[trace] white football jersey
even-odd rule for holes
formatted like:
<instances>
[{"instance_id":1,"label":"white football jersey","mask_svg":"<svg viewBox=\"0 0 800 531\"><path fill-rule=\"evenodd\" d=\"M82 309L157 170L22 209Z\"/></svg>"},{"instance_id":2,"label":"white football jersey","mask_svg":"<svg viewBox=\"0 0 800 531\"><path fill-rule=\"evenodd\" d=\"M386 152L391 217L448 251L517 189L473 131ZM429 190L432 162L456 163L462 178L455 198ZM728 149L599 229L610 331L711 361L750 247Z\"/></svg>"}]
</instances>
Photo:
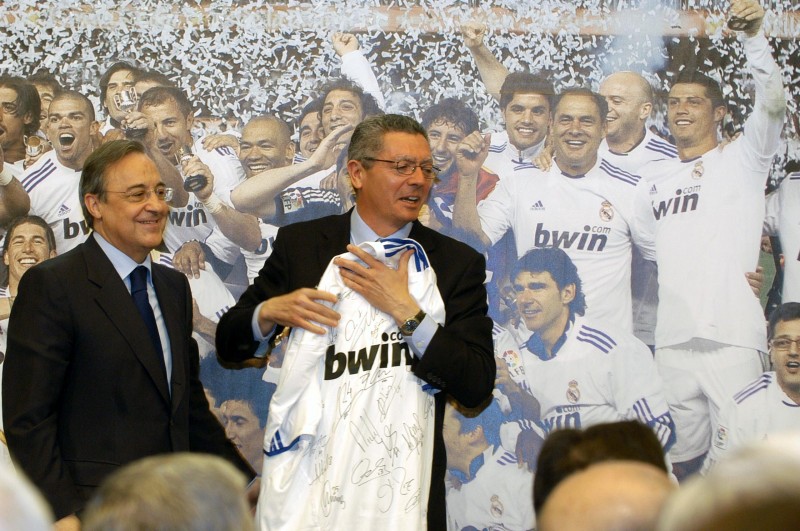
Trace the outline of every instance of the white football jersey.
<instances>
[{"instance_id":1,"label":"white football jersey","mask_svg":"<svg viewBox=\"0 0 800 531\"><path fill-rule=\"evenodd\" d=\"M553 356L547 359L539 336L533 335L523 352L525 364L525 373L533 393L541 405L541 421L546 432L563 428L584 428L598 424L636 418L653 429L665 449L669 449L675 439L675 429L663 391L663 385L650 350L630 333L597 325L576 315L553 350Z\"/></svg>"},{"instance_id":2,"label":"white football jersey","mask_svg":"<svg viewBox=\"0 0 800 531\"><path fill-rule=\"evenodd\" d=\"M800 172L787 175L781 183L779 189L768 196L766 206L765 233L774 236L779 236L784 261L782 295L782 302L800 302Z\"/></svg>"},{"instance_id":3,"label":"white football jersey","mask_svg":"<svg viewBox=\"0 0 800 531\"><path fill-rule=\"evenodd\" d=\"M535 518L533 506L533 487L534 475L525 467L520 467L514 454L506 451L501 446L495 447L489 446L484 452L472 461L470 478L458 470L449 469L446 478L446 499L448 519L448 530L453 531L460 531L466 528L486 530L535 530Z\"/></svg>"},{"instance_id":4,"label":"white football jersey","mask_svg":"<svg viewBox=\"0 0 800 531\"><path fill-rule=\"evenodd\" d=\"M718 427L703 469L707 470L732 450L747 444L760 441L781 433L797 431L800 426L800 406L787 396L778 383L776 372L766 372L737 393L721 408Z\"/></svg>"},{"instance_id":5,"label":"white football jersey","mask_svg":"<svg viewBox=\"0 0 800 531\"><path fill-rule=\"evenodd\" d=\"M554 163L548 172L535 169L521 169L500 180L493 193L477 206L483 231L494 245L508 230L513 230L518 256L522 256L533 248L558 247L565 251L577 267L587 302L587 314L600 321L617 323L628 331L632 331L631 280L630 273L632 240L636 242L647 258L654 259L651 226L634 223L636 202L647 207L647 188L639 177L615 167L606 160L598 158L597 164L585 176L574 178L564 175Z\"/></svg>"},{"instance_id":6,"label":"white football jersey","mask_svg":"<svg viewBox=\"0 0 800 531\"><path fill-rule=\"evenodd\" d=\"M744 274L756 270L765 210L764 187L773 156L780 144L783 116L770 116L761 103L783 98L780 72L771 55L767 40L762 36L744 40L744 48L756 90L756 105L745 123L743 135L727 145L715 148L694 159L683 161L675 159L650 163L642 169L650 187L651 210L648 217L655 217L659 290L659 303L656 333L656 348L682 344L697 338L766 352L766 339L763 313L758 298L754 296Z\"/></svg>"},{"instance_id":7,"label":"white football jersey","mask_svg":"<svg viewBox=\"0 0 800 531\"><path fill-rule=\"evenodd\" d=\"M90 231L82 213L82 201L79 194L80 170L73 170L62 165L58 160L54 149L45 154L33 165L26 170L21 179L22 186L29 196L31 205L29 213L43 218L53 229L56 239L57 254L63 254L86 240Z\"/></svg>"},{"instance_id":8,"label":"white football jersey","mask_svg":"<svg viewBox=\"0 0 800 531\"><path fill-rule=\"evenodd\" d=\"M633 248L632 253L631 278L631 285L633 308L633 329L635 336L648 345L655 345L655 329L658 299L657 267L653 261L644 259L637 248ZM632 149L626 153L616 153L609 149L606 139L600 144L599 155L607 160L613 165L627 172L639 175L642 167L649 162L661 160L673 159L677 157L677 148L673 145L652 133L649 129L645 129L645 135L641 142Z\"/></svg>"},{"instance_id":9,"label":"white football jersey","mask_svg":"<svg viewBox=\"0 0 800 531\"><path fill-rule=\"evenodd\" d=\"M331 262L320 280L319 288L337 295L338 302L331 306L342 315L339 326L320 336L297 328L291 334L265 431L265 455L257 516L261 529L369 529L396 530L425 529L434 436L434 402L431 386L411 373L414 354L392 318L371 306L363 297L345 287L338 268ZM394 268L403 251L413 245L417 249L409 265L409 291L431 318L443 324L445 308L436 286L436 277L421 246L410 239L384 239L378 242L364 242L360 247ZM354 255L345 253L340 256L357 261Z\"/></svg>"},{"instance_id":10,"label":"white football jersey","mask_svg":"<svg viewBox=\"0 0 800 531\"><path fill-rule=\"evenodd\" d=\"M483 164L485 168L499 176L501 180L505 177L513 174L515 170L526 169L532 169L536 167L533 162L535 158L539 155L544 145L544 140L538 144L522 151L516 148L510 141L506 131L491 132L489 152L487 157Z\"/></svg>"}]
</instances>

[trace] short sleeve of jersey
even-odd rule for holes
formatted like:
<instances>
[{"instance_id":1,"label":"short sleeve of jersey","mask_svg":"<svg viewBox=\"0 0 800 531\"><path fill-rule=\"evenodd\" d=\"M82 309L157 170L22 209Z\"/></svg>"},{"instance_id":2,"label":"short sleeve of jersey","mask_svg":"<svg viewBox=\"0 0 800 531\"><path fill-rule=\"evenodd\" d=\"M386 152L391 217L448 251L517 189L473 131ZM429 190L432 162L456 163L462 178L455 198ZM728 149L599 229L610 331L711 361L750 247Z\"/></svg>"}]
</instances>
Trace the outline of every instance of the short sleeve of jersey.
<instances>
[{"instance_id":1,"label":"short sleeve of jersey","mask_svg":"<svg viewBox=\"0 0 800 531\"><path fill-rule=\"evenodd\" d=\"M512 220L512 211L514 203L514 177L510 176L500 180L492 193L485 199L478 204L478 212L482 229L493 245L498 242L511 226Z\"/></svg>"}]
</instances>

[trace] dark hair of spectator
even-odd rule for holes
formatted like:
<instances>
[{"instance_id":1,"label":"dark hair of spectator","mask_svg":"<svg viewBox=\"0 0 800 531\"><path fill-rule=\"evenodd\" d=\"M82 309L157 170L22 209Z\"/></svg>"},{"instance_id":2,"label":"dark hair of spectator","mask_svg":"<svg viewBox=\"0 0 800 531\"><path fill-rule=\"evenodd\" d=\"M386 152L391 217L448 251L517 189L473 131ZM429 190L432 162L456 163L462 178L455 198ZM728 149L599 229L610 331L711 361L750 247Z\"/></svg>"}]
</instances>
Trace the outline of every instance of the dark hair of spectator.
<instances>
[{"instance_id":1,"label":"dark hair of spectator","mask_svg":"<svg viewBox=\"0 0 800 531\"><path fill-rule=\"evenodd\" d=\"M42 69L27 77L28 82L35 85L41 85L49 87L54 95L63 89L60 83L52 73L46 70Z\"/></svg>"},{"instance_id":2,"label":"dark hair of spectator","mask_svg":"<svg viewBox=\"0 0 800 531\"><path fill-rule=\"evenodd\" d=\"M129 71L135 76L139 68L128 62L122 60L111 65L102 75L99 80L101 105L105 108L105 103L108 85L112 75L120 71Z\"/></svg>"},{"instance_id":3,"label":"dark hair of spectator","mask_svg":"<svg viewBox=\"0 0 800 531\"><path fill-rule=\"evenodd\" d=\"M608 104L605 98L599 94L589 89L581 87L572 88L566 89L557 95L553 109L554 114L563 98L569 96L583 96L591 98L594 102L598 110L602 124L604 124L606 120L608 112Z\"/></svg>"},{"instance_id":4,"label":"dark hair of spectator","mask_svg":"<svg viewBox=\"0 0 800 531\"><path fill-rule=\"evenodd\" d=\"M133 82L135 83L144 81L153 83L159 86L170 87L176 87L175 83L170 80L166 75L158 71L149 69L134 70Z\"/></svg>"},{"instance_id":5,"label":"dark hair of spectator","mask_svg":"<svg viewBox=\"0 0 800 531\"><path fill-rule=\"evenodd\" d=\"M553 101L555 93L554 87L551 81L545 77L533 74L529 72L514 72L507 75L500 89L500 107L503 111L513 99L516 94L538 94L546 97L551 112L554 106Z\"/></svg>"},{"instance_id":6,"label":"dark hair of spectator","mask_svg":"<svg viewBox=\"0 0 800 531\"><path fill-rule=\"evenodd\" d=\"M570 303L570 310L576 315L584 315L586 307L585 295L582 291L582 284L575 265L569 257L563 250L554 247L534 248L518 260L512 271L511 279L513 283L519 274L524 272L539 273L549 272L560 291L570 284L575 284L575 297Z\"/></svg>"},{"instance_id":7,"label":"dark hair of spectator","mask_svg":"<svg viewBox=\"0 0 800 531\"><path fill-rule=\"evenodd\" d=\"M350 92L358 97L361 104L363 118L379 115L383 114L375 97L370 94L365 92L359 85L346 78L337 78L327 83L322 87L321 92L319 111L321 113L327 96L333 91L338 90Z\"/></svg>"},{"instance_id":8,"label":"dark hair of spectator","mask_svg":"<svg viewBox=\"0 0 800 531\"><path fill-rule=\"evenodd\" d=\"M140 95L138 107L140 111L146 108L166 104L171 100L175 102L182 116L187 117L193 114L193 108L186 95L181 89L171 86L159 86L147 90L144 94Z\"/></svg>"},{"instance_id":9,"label":"dark hair of spectator","mask_svg":"<svg viewBox=\"0 0 800 531\"><path fill-rule=\"evenodd\" d=\"M87 117L90 122L94 122L96 119L95 109L90 99L86 96L78 91L70 90L63 90L55 94L51 103L51 107L57 102L63 100L76 100L82 102L87 112Z\"/></svg>"},{"instance_id":10,"label":"dark hair of spectator","mask_svg":"<svg viewBox=\"0 0 800 531\"><path fill-rule=\"evenodd\" d=\"M21 118L30 117L30 123L24 125L24 134L30 136L36 134L40 127L41 103L38 92L33 84L25 79L14 76L0 76L0 87L6 88L15 91L17 108L16 115Z\"/></svg>"},{"instance_id":11,"label":"dark hair of spectator","mask_svg":"<svg viewBox=\"0 0 800 531\"><path fill-rule=\"evenodd\" d=\"M388 133L397 132L423 136L427 143L428 139L425 129L414 119L406 116L394 114L383 114L367 118L357 125L353 132L348 150L348 160L358 160L367 169L372 166L372 162L366 159L377 156L383 148L383 137Z\"/></svg>"},{"instance_id":12,"label":"dark hair of spectator","mask_svg":"<svg viewBox=\"0 0 800 531\"><path fill-rule=\"evenodd\" d=\"M696 70L685 68L677 76L672 86L679 84L696 84L704 87L706 96L711 100L712 108L722 107L726 107L726 105L721 88L718 82L712 78Z\"/></svg>"},{"instance_id":13,"label":"dark hair of spectator","mask_svg":"<svg viewBox=\"0 0 800 531\"><path fill-rule=\"evenodd\" d=\"M479 129L479 121L475 112L460 100L455 98L445 98L428 108L422 115L420 122L427 130L433 123L444 123L451 124L460 129L464 135L468 135Z\"/></svg>"},{"instance_id":14,"label":"dark hair of spectator","mask_svg":"<svg viewBox=\"0 0 800 531\"><path fill-rule=\"evenodd\" d=\"M771 339L774 337L775 328L779 322L791 321L800 319L800 303L796 302L788 302L780 305L770 314L768 324L768 338Z\"/></svg>"},{"instance_id":15,"label":"dark hair of spectator","mask_svg":"<svg viewBox=\"0 0 800 531\"><path fill-rule=\"evenodd\" d=\"M131 140L115 140L103 144L92 152L85 162L80 179L79 190L81 204L84 217L89 227L93 227L93 218L88 210L83 199L86 194L95 194L101 201L105 201L105 174L110 166L121 160L126 156L132 153L145 153L145 148L140 142Z\"/></svg>"},{"instance_id":16,"label":"dark hair of spectator","mask_svg":"<svg viewBox=\"0 0 800 531\"><path fill-rule=\"evenodd\" d=\"M545 440L538 458L536 475L534 481L534 509L538 514L549 496L560 482L573 473L587 468L591 465L602 461L617 460L635 461L650 464L668 473L661 444L651 429L638 421L631 420L595 425L584 430L566 429L553 431Z\"/></svg>"},{"instance_id":17,"label":"dark hair of spectator","mask_svg":"<svg viewBox=\"0 0 800 531\"><path fill-rule=\"evenodd\" d=\"M308 115L313 113L318 114L321 112L323 102L323 98L315 98L306 104L302 109L298 117L298 124Z\"/></svg>"}]
</instances>

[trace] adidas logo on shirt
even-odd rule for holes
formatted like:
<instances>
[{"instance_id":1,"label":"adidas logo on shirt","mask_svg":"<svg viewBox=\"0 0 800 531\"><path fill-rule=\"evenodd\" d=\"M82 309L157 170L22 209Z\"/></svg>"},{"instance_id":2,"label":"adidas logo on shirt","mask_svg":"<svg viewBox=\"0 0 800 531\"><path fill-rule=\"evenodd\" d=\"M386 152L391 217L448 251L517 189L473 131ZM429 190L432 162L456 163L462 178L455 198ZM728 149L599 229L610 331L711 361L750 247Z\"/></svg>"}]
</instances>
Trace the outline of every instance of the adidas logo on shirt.
<instances>
[{"instance_id":1,"label":"adidas logo on shirt","mask_svg":"<svg viewBox=\"0 0 800 531\"><path fill-rule=\"evenodd\" d=\"M531 210L538 211L543 211L546 209L545 208L542 201L538 199L538 201L534 203L531 207Z\"/></svg>"},{"instance_id":2,"label":"adidas logo on shirt","mask_svg":"<svg viewBox=\"0 0 800 531\"><path fill-rule=\"evenodd\" d=\"M66 204L62 204L59 208L56 214L60 217L67 216L71 211L71 210Z\"/></svg>"},{"instance_id":3,"label":"adidas logo on shirt","mask_svg":"<svg viewBox=\"0 0 800 531\"><path fill-rule=\"evenodd\" d=\"M650 189L649 193L651 194L655 194L657 193L657 189L655 184L653 184Z\"/></svg>"}]
</instances>

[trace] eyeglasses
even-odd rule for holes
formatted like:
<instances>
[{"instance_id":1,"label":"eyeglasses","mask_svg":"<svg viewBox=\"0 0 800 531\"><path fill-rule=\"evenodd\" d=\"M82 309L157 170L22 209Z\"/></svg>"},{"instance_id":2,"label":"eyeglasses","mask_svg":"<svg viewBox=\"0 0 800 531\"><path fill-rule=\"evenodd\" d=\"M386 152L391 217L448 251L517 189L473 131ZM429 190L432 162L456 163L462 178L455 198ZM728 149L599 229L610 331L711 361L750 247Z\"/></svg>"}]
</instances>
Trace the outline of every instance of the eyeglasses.
<instances>
[{"instance_id":1,"label":"eyeglasses","mask_svg":"<svg viewBox=\"0 0 800 531\"><path fill-rule=\"evenodd\" d=\"M417 164L411 161L405 160L388 160L369 157L363 157L363 160L373 161L394 164L398 174L405 175L412 175L419 166L425 179L431 180L435 179L441 171L441 169L429 163Z\"/></svg>"},{"instance_id":2,"label":"eyeglasses","mask_svg":"<svg viewBox=\"0 0 800 531\"><path fill-rule=\"evenodd\" d=\"M11 116L16 116L18 109L18 104L15 102L0 102L0 110L2 110L2 113Z\"/></svg>"},{"instance_id":3,"label":"eyeglasses","mask_svg":"<svg viewBox=\"0 0 800 531\"><path fill-rule=\"evenodd\" d=\"M800 350L800 338L796 339L782 338L777 338L770 341L770 346L775 350L781 352L786 352L790 350L793 344L796 349Z\"/></svg>"},{"instance_id":4,"label":"eyeglasses","mask_svg":"<svg viewBox=\"0 0 800 531\"><path fill-rule=\"evenodd\" d=\"M174 191L173 188L165 187L157 187L154 189L140 189L125 191L113 191L107 190L104 192L121 194L126 201L132 203L142 203L148 200L152 194L155 194L157 199L166 202L172 200Z\"/></svg>"}]
</instances>

